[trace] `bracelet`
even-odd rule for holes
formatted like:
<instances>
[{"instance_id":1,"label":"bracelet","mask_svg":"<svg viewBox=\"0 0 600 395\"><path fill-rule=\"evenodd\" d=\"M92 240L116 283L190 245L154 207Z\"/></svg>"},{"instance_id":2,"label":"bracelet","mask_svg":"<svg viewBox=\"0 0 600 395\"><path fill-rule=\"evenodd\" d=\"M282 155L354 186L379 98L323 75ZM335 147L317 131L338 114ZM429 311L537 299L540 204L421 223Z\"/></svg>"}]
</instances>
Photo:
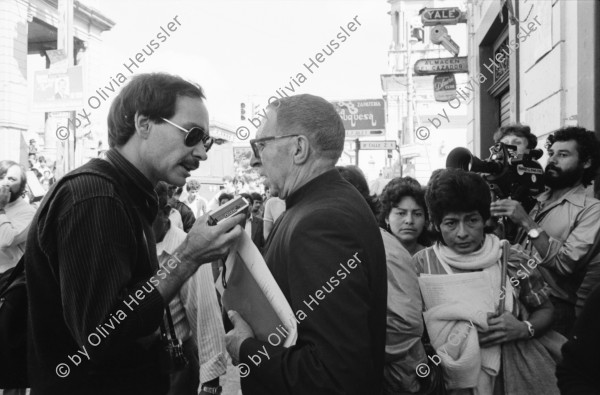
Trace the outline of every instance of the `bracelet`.
<instances>
[{"instance_id":1,"label":"bracelet","mask_svg":"<svg viewBox=\"0 0 600 395\"><path fill-rule=\"evenodd\" d=\"M222 387L220 386L215 387L211 387L203 385L201 388L201 391L211 394L221 394L222 390Z\"/></svg>"}]
</instances>

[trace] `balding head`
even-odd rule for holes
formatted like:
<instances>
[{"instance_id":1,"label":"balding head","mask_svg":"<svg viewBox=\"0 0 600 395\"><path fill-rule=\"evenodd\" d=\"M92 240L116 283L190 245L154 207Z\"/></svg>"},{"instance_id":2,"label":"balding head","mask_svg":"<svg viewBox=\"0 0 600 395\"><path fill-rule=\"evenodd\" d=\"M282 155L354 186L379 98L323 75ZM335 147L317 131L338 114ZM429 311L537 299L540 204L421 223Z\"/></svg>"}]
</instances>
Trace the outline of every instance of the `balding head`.
<instances>
[{"instance_id":1,"label":"balding head","mask_svg":"<svg viewBox=\"0 0 600 395\"><path fill-rule=\"evenodd\" d=\"M276 100L267 107L265 120L257 131L257 138L251 141L253 152L251 163L252 167L260 167L259 173L267 178L272 195L284 199L307 182L325 172L333 169L343 150L345 131L341 119L332 104L317 96L305 94Z\"/></svg>"},{"instance_id":2,"label":"balding head","mask_svg":"<svg viewBox=\"0 0 600 395\"><path fill-rule=\"evenodd\" d=\"M307 136L317 155L322 158L331 160L334 165L341 155L344 146L345 130L341 119L334 106L323 98L308 94L302 94L281 99L273 102L267 108L275 112L277 117L277 134L279 135L295 133Z\"/></svg>"}]
</instances>

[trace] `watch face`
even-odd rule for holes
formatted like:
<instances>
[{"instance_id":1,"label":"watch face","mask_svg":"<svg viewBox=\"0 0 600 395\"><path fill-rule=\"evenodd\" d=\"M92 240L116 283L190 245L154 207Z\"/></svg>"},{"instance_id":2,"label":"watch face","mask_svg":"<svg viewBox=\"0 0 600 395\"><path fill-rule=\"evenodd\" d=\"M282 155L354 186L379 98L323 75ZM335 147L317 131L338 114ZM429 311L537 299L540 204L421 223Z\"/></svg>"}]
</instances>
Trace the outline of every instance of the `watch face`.
<instances>
[{"instance_id":1,"label":"watch face","mask_svg":"<svg viewBox=\"0 0 600 395\"><path fill-rule=\"evenodd\" d=\"M539 237L540 232L536 229L533 229L528 232L528 236L533 239Z\"/></svg>"}]
</instances>

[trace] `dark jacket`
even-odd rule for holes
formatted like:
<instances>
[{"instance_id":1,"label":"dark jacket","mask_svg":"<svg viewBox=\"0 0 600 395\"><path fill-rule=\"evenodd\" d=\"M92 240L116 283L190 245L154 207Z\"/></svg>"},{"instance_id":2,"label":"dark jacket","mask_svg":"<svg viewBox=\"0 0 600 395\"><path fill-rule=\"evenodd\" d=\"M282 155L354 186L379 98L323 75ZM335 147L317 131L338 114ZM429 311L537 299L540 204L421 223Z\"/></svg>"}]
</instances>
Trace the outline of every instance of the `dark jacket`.
<instances>
[{"instance_id":1,"label":"dark jacket","mask_svg":"<svg viewBox=\"0 0 600 395\"><path fill-rule=\"evenodd\" d=\"M382 389L386 326L386 257L380 232L374 217L363 197L333 169L313 179L286 198L287 210L276 223L265 248L265 261L299 321L297 345L287 349L254 339L247 339L242 344L239 359L250 367L250 375L241 381L244 395L287 394L379 394ZM257 367L258 360L250 357L259 355L263 358ZM259 354L259 350L268 352L269 358Z\"/></svg>"},{"instance_id":2,"label":"dark jacket","mask_svg":"<svg viewBox=\"0 0 600 395\"><path fill-rule=\"evenodd\" d=\"M262 218L257 216L253 216L251 222L251 238L254 243L260 251L264 247L264 243L265 243L263 231L264 226Z\"/></svg>"},{"instance_id":3,"label":"dark jacket","mask_svg":"<svg viewBox=\"0 0 600 395\"><path fill-rule=\"evenodd\" d=\"M600 395L600 285L597 285L586 301L583 311L575 323L573 332L569 340L562 348L563 359L557 368L558 385L562 395Z\"/></svg>"},{"instance_id":4,"label":"dark jacket","mask_svg":"<svg viewBox=\"0 0 600 395\"><path fill-rule=\"evenodd\" d=\"M194 224L196 220L192 210L184 203L176 199L171 199L169 202L172 208L178 210L181 216L183 225L183 229L187 234Z\"/></svg>"},{"instance_id":5,"label":"dark jacket","mask_svg":"<svg viewBox=\"0 0 600 395\"><path fill-rule=\"evenodd\" d=\"M43 201L32 223L28 236L25 258L26 276L29 300L28 339L28 360L32 394L165 394L168 388L168 377L159 371L160 342L156 333L163 316L165 303L150 279L157 266L155 243L151 225L157 210L157 200L151 184L133 165L115 151L108 151L107 156L115 165L96 159L68 174L53 187Z\"/></svg>"}]
</instances>

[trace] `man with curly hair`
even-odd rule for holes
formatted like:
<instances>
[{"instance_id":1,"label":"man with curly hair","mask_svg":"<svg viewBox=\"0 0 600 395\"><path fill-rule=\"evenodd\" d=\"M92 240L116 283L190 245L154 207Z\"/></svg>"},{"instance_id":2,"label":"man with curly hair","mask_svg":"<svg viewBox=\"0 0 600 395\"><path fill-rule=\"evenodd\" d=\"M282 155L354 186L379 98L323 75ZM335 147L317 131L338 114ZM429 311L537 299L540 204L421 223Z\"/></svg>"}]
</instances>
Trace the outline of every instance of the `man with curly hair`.
<instances>
[{"instance_id":1,"label":"man with curly hair","mask_svg":"<svg viewBox=\"0 0 600 395\"><path fill-rule=\"evenodd\" d=\"M580 127L566 127L556 131L548 137L546 145L549 157L544 176L544 180L548 189L537 197L537 202L529 215L517 201L505 199L492 203L491 208L493 216L507 216L516 224L521 225L521 242L538 260L540 269L551 289L551 299L555 307L554 322L554 329L565 335L569 334L575 320L576 310L580 310L591 290L600 280L600 201L587 195L585 189L595 177L600 163L600 143L593 132Z\"/></svg>"}]
</instances>

